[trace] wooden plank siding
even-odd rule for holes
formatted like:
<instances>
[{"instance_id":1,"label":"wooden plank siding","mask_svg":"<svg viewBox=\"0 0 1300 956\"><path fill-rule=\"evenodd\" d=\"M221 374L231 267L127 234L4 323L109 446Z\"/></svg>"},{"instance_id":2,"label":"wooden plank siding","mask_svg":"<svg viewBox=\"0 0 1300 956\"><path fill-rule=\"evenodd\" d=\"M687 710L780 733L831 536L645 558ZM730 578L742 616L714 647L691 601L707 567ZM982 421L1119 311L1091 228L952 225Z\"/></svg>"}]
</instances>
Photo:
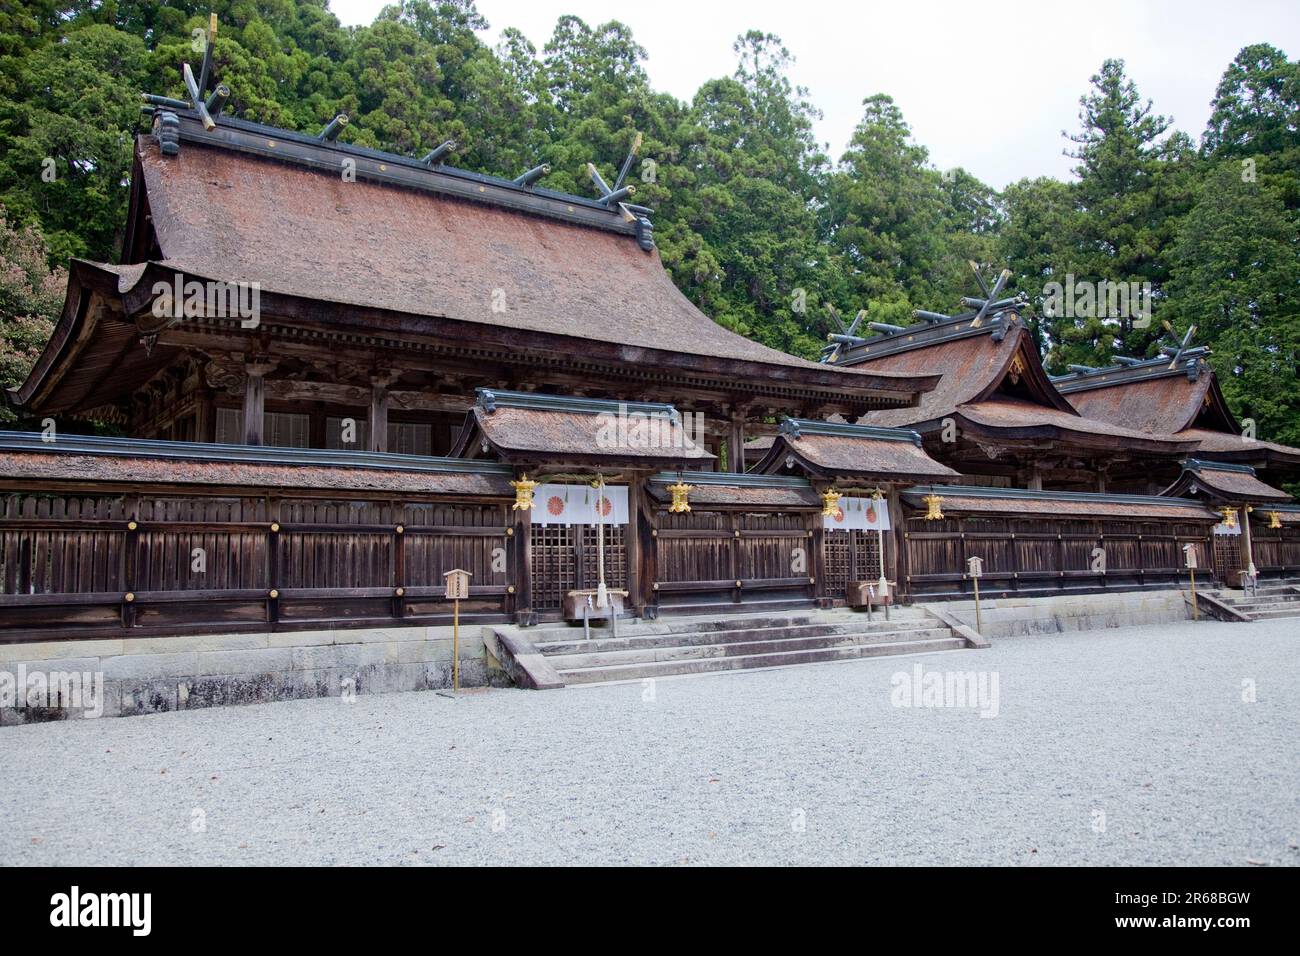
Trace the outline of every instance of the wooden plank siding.
<instances>
[{"instance_id":1,"label":"wooden plank siding","mask_svg":"<svg viewBox=\"0 0 1300 956\"><path fill-rule=\"evenodd\" d=\"M1254 562L1261 577L1291 577L1300 574L1300 523L1288 523L1277 529L1269 529L1266 508L1257 509L1251 523L1251 539Z\"/></svg>"},{"instance_id":2,"label":"wooden plank siding","mask_svg":"<svg viewBox=\"0 0 1300 956\"><path fill-rule=\"evenodd\" d=\"M760 601L810 605L815 596L814 558L811 553L814 539L804 512L761 512L695 509L687 513L674 514L661 507L655 512L652 536L656 574L652 587L657 610L722 608Z\"/></svg>"},{"instance_id":3,"label":"wooden plank siding","mask_svg":"<svg viewBox=\"0 0 1300 956\"><path fill-rule=\"evenodd\" d=\"M460 607L469 622L557 619L566 590L596 586L595 527L536 527L504 497L403 492L282 489L258 493L225 487L111 486L87 480L82 486L63 481L44 489L0 484L0 643L79 637L448 623L451 611L443 597L442 573L458 566L472 572L471 599ZM701 506L679 515L641 493L632 497L636 523L605 528L606 580L611 588L640 588L645 614L831 603L842 598L845 583L880 575L877 535L870 532L821 533L818 510ZM1214 578L1214 550L1208 522L1019 514L969 514L926 522L915 509L899 509L896 532L886 535L885 574L899 576L900 595L911 601L971 594L965 561L976 554L985 561L981 592L988 596L1184 586L1182 546L1197 543L1205 581ZM1272 530L1262 518L1253 522L1255 562L1263 576L1300 572L1300 521ZM1093 567L1096 549L1105 550L1105 571Z\"/></svg>"},{"instance_id":4,"label":"wooden plank siding","mask_svg":"<svg viewBox=\"0 0 1300 956\"><path fill-rule=\"evenodd\" d=\"M1186 543L1196 543L1202 572L1208 579L1211 574L1212 536L1205 524L1104 519L1054 518L1047 516L953 516L928 522L919 513L907 516L903 533L908 562L907 593L914 599L930 597L964 597L974 592L966 572L966 561L974 555L983 559L982 596L1050 594L1071 591L1129 590L1153 587L1180 587L1187 581L1182 548ZM1104 553L1104 566L1097 560Z\"/></svg>"},{"instance_id":5,"label":"wooden plank siding","mask_svg":"<svg viewBox=\"0 0 1300 956\"><path fill-rule=\"evenodd\" d=\"M0 491L0 642L95 636L206 631L446 623L451 609L443 598L443 572L458 567L472 572L471 599L460 606L463 621L504 621L512 610L515 555L510 545L512 517L506 500L395 499L330 492L325 495L220 494L147 488L129 493Z\"/></svg>"}]
</instances>

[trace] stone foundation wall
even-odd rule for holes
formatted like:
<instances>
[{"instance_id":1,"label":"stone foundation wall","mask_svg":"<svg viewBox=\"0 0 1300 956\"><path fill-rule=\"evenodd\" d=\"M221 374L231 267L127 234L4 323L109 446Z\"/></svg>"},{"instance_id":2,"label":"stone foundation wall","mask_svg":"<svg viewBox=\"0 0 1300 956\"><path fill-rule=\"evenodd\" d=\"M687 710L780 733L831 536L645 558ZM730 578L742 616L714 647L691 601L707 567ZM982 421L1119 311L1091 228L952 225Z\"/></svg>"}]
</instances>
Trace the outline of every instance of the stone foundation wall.
<instances>
[{"instance_id":1,"label":"stone foundation wall","mask_svg":"<svg viewBox=\"0 0 1300 956\"><path fill-rule=\"evenodd\" d=\"M1170 623L1191 619L1191 609L1184 592L1179 590L1161 590L987 600L981 600L982 635L987 638L1051 634L1074 631ZM937 606L973 629L976 623L975 605L972 601L946 601Z\"/></svg>"},{"instance_id":2,"label":"stone foundation wall","mask_svg":"<svg viewBox=\"0 0 1300 956\"><path fill-rule=\"evenodd\" d=\"M90 716L99 709L102 716L125 716L207 707L294 699L450 688L452 684L452 628L441 626L83 640L0 645L0 726ZM460 628L460 686L509 686L510 680L486 651L481 626ZM62 675L62 694L35 692L31 706L17 706L34 687L57 685ZM69 675L76 675L86 690L84 699L69 694ZM102 703L87 714L86 702L101 695L91 687L102 687Z\"/></svg>"}]
</instances>

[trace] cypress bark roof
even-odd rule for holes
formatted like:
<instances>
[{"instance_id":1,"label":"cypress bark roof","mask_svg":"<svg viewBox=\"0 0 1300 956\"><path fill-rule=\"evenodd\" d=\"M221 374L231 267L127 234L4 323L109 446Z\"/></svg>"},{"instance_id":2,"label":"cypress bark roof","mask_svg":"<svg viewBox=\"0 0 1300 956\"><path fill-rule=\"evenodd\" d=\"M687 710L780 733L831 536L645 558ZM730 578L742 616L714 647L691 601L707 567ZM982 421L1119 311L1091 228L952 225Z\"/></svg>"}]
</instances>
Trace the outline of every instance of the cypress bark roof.
<instances>
[{"instance_id":1,"label":"cypress bark roof","mask_svg":"<svg viewBox=\"0 0 1300 956\"><path fill-rule=\"evenodd\" d=\"M0 432L0 480L85 482L140 483L253 489L272 488L396 492L406 494L447 494L512 498L509 469L486 462L473 464L419 456L205 444L189 442L159 442L62 435L55 443L43 443L37 433Z\"/></svg>"},{"instance_id":2,"label":"cypress bark roof","mask_svg":"<svg viewBox=\"0 0 1300 956\"><path fill-rule=\"evenodd\" d=\"M697 468L710 465L716 458L691 438L678 411L670 405L569 398L538 394L479 389L477 405L470 411L452 456L465 459L489 453L503 461L534 465L564 462L661 468L668 467Z\"/></svg>"},{"instance_id":3,"label":"cypress bark roof","mask_svg":"<svg viewBox=\"0 0 1300 956\"><path fill-rule=\"evenodd\" d=\"M1201 503L1193 500L1151 496L1116 495L939 485L913 488L903 492L903 498L911 507L925 509L924 497L934 494L942 497L941 510L946 514L987 514L1022 516L1097 518L1104 517L1218 522L1221 517Z\"/></svg>"},{"instance_id":4,"label":"cypress bark roof","mask_svg":"<svg viewBox=\"0 0 1300 956\"><path fill-rule=\"evenodd\" d=\"M755 473L778 474L795 464L816 477L909 482L957 479L959 473L933 460L922 448L919 435L907 430L791 419L787 419L762 460L752 467Z\"/></svg>"},{"instance_id":5,"label":"cypress bark roof","mask_svg":"<svg viewBox=\"0 0 1300 956\"><path fill-rule=\"evenodd\" d=\"M1068 439L1081 444L1114 444L1118 439L1153 454L1185 454L1196 447L1191 441L1143 432L1081 415L1053 386L1027 328L1008 312L1004 320L975 326L967 316L936 326L923 327L874 339L848 354L847 360L870 368L905 374L925 370L942 374L939 386L921 396L918 406L871 411L860 419L861 423L897 427L933 427L945 417L954 417L973 430L991 436Z\"/></svg>"},{"instance_id":6,"label":"cypress bark roof","mask_svg":"<svg viewBox=\"0 0 1300 956\"><path fill-rule=\"evenodd\" d=\"M1199 356L1174 364L1166 360L1154 360L1134 366L1101 369L1089 374L1076 374L1056 380L1055 384L1082 415L1151 433L1196 442L1195 453L1198 457L1265 466L1300 467L1300 448L1242 437L1238 423L1227 404L1213 368Z\"/></svg>"},{"instance_id":7,"label":"cypress bark roof","mask_svg":"<svg viewBox=\"0 0 1300 956\"><path fill-rule=\"evenodd\" d=\"M1184 464L1184 470L1175 483L1161 494L1171 496L1203 495L1213 500L1248 503L1287 502L1292 500L1292 496L1267 484L1256 477L1254 469L1248 466L1196 460L1190 460Z\"/></svg>"},{"instance_id":8,"label":"cypress bark roof","mask_svg":"<svg viewBox=\"0 0 1300 956\"><path fill-rule=\"evenodd\" d=\"M767 347L717 325L680 293L663 267L657 251L644 251L628 235L481 202L326 173L309 167L186 142L178 155L165 158L151 141L142 139L137 150L163 264L198 276L259 283L264 291L545 333L617 341L627 345L754 362L821 373L828 368Z\"/></svg>"}]
</instances>

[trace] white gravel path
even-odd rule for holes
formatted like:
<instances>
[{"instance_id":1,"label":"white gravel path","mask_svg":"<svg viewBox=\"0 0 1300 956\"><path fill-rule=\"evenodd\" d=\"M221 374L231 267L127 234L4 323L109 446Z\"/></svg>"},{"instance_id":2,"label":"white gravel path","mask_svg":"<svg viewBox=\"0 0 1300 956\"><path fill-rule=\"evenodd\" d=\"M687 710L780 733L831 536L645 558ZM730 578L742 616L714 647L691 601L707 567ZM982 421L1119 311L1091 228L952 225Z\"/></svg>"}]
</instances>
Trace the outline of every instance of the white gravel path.
<instances>
[{"instance_id":1,"label":"white gravel path","mask_svg":"<svg viewBox=\"0 0 1300 956\"><path fill-rule=\"evenodd\" d=\"M1292 621L1245 624L1176 625L995 641L993 649L659 681L649 703L639 683L543 692L492 690L453 700L429 692L363 697L351 705L333 699L0 729L0 864L823 864L1298 864L1300 852L1300 631ZM892 707L890 676L920 663L927 669L997 672L1001 713L989 720L970 710ZM1243 679L1255 681L1257 701L1243 702Z\"/></svg>"}]
</instances>

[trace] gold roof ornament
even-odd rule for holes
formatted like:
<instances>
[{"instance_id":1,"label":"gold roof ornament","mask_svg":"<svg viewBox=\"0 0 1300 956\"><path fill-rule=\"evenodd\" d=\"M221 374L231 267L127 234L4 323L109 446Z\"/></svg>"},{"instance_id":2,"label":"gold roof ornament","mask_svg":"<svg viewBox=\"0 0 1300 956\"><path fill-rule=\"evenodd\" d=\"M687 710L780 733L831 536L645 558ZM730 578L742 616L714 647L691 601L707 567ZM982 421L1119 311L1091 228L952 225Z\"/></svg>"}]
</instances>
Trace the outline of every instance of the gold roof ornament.
<instances>
[{"instance_id":1,"label":"gold roof ornament","mask_svg":"<svg viewBox=\"0 0 1300 956\"><path fill-rule=\"evenodd\" d=\"M519 480L513 480L508 483L516 491L516 499L511 509L516 511L521 510L527 511L532 509L534 505L534 493L539 484L537 481L529 479L524 473Z\"/></svg>"},{"instance_id":2,"label":"gold roof ornament","mask_svg":"<svg viewBox=\"0 0 1300 956\"><path fill-rule=\"evenodd\" d=\"M822 517L835 517L839 512L839 502L843 495L833 488L829 488L820 494L823 501L823 506Z\"/></svg>"},{"instance_id":3,"label":"gold roof ornament","mask_svg":"<svg viewBox=\"0 0 1300 956\"><path fill-rule=\"evenodd\" d=\"M1268 526L1271 529L1280 529L1282 526L1280 514L1278 511L1270 511L1270 522Z\"/></svg>"},{"instance_id":4,"label":"gold roof ornament","mask_svg":"<svg viewBox=\"0 0 1300 956\"><path fill-rule=\"evenodd\" d=\"M685 484L679 476L678 482L672 485L667 486L667 490L672 494L672 500L667 510L671 513L686 513L691 511L688 499L689 492L693 490L693 486Z\"/></svg>"},{"instance_id":5,"label":"gold roof ornament","mask_svg":"<svg viewBox=\"0 0 1300 956\"><path fill-rule=\"evenodd\" d=\"M1009 369L1009 377L1013 385L1019 384L1020 378L1026 371L1026 367L1021 354L1017 352Z\"/></svg>"},{"instance_id":6,"label":"gold roof ornament","mask_svg":"<svg viewBox=\"0 0 1300 956\"><path fill-rule=\"evenodd\" d=\"M1220 513L1224 519L1222 523L1225 528L1232 528L1237 526L1237 510L1226 506L1220 509Z\"/></svg>"},{"instance_id":7,"label":"gold roof ornament","mask_svg":"<svg viewBox=\"0 0 1300 956\"><path fill-rule=\"evenodd\" d=\"M927 512L923 519L928 521L935 520L943 520L945 516L942 511L941 507L943 500L942 496L934 494L930 494L921 498L927 507Z\"/></svg>"}]
</instances>

